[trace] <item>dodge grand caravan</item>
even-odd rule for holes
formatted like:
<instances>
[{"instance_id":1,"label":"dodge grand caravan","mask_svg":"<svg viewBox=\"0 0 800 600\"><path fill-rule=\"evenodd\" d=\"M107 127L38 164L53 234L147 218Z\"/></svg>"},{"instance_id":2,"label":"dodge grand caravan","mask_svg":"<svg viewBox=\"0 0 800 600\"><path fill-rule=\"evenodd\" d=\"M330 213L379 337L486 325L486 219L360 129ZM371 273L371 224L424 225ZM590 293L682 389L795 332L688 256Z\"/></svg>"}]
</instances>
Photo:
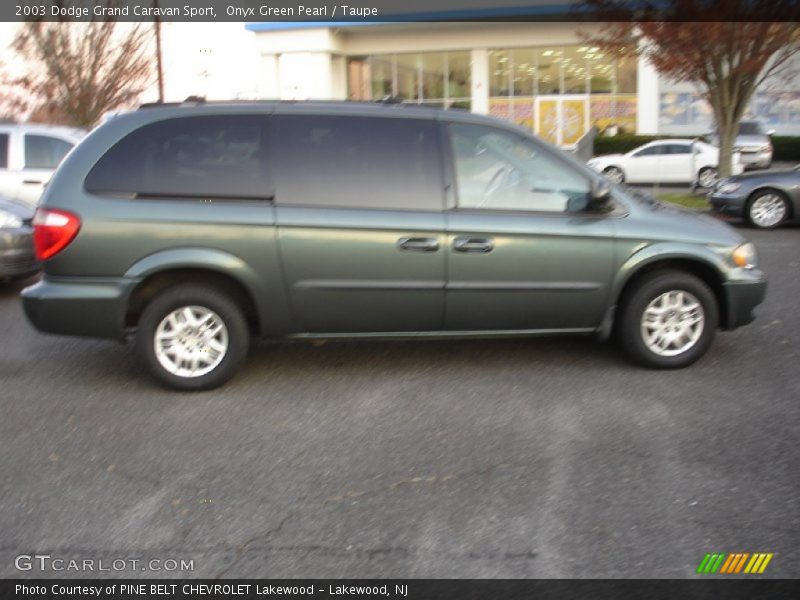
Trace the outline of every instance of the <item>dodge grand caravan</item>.
<instances>
[{"instance_id":1,"label":"dodge grand caravan","mask_svg":"<svg viewBox=\"0 0 800 600\"><path fill-rule=\"evenodd\" d=\"M408 106L322 103L197 103L148 107L114 118L92 132L66 159L47 188L34 220L37 253L44 264L44 279L22 292L26 315L39 330L49 333L135 340L136 349L157 379L177 389L208 389L228 380L246 355L251 337L282 338L520 335L567 333L615 337L634 360L648 367L684 367L707 351L718 328L729 330L750 322L767 286L752 246L725 224L633 195L514 125L467 113Z\"/></svg>"}]
</instances>

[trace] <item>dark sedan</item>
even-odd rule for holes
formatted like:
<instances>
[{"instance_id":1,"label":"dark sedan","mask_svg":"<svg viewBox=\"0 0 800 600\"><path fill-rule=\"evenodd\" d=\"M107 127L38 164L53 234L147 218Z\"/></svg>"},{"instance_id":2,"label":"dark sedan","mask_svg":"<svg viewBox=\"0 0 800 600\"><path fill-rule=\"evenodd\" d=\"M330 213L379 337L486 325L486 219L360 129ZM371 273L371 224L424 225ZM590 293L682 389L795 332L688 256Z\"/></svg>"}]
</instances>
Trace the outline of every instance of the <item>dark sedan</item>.
<instances>
[{"instance_id":1,"label":"dark sedan","mask_svg":"<svg viewBox=\"0 0 800 600\"><path fill-rule=\"evenodd\" d=\"M748 173L730 177L719 181L709 195L713 211L728 215L744 218L756 227L768 229L775 228L787 221L800 218L800 164L792 169Z\"/></svg>"},{"instance_id":2,"label":"dark sedan","mask_svg":"<svg viewBox=\"0 0 800 600\"><path fill-rule=\"evenodd\" d=\"M0 197L0 281L23 278L33 274L40 269L40 265L34 254L32 219L34 210L26 205L16 201Z\"/></svg>"}]
</instances>

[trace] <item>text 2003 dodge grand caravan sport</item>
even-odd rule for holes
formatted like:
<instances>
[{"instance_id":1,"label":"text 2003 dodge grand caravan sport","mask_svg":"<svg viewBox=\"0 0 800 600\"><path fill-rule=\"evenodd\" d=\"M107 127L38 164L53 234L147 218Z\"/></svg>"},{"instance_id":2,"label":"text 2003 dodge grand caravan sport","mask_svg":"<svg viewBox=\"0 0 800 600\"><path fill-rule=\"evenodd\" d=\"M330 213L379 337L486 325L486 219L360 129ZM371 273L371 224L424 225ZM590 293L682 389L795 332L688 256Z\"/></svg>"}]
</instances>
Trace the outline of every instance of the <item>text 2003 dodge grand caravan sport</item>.
<instances>
[{"instance_id":1,"label":"text 2003 dodge grand caravan sport","mask_svg":"<svg viewBox=\"0 0 800 600\"><path fill-rule=\"evenodd\" d=\"M614 333L632 359L652 367L680 367L692 363L707 350L718 328L731 329L752 321L752 309L763 300L766 285L752 246L725 224L628 195L576 161L513 126L467 113L395 105L250 103L173 105L144 108L111 120L90 134L66 159L48 187L34 221L37 252L44 261L44 280L22 292L26 314L38 329L51 333L121 338L134 329L139 352L157 378L173 388L208 389L227 380L246 355L250 337L299 337L594 333L604 339Z\"/></svg>"}]
</instances>

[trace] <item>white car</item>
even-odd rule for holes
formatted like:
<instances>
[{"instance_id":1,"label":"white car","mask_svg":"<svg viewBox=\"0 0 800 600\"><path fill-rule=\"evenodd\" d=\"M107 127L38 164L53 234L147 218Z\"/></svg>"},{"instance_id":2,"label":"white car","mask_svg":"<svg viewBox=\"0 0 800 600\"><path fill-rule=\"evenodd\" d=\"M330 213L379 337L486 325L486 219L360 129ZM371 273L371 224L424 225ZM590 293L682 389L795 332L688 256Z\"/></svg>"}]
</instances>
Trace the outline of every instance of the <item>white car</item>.
<instances>
[{"instance_id":1,"label":"white car","mask_svg":"<svg viewBox=\"0 0 800 600\"><path fill-rule=\"evenodd\" d=\"M625 154L614 154L595 157L587 162L588 166L603 174L614 183L698 183L701 187L711 188L717 180L717 168L719 160L719 149L705 142L688 139L666 139L650 142ZM732 174L739 174L743 170L738 153L734 152Z\"/></svg>"},{"instance_id":2,"label":"white car","mask_svg":"<svg viewBox=\"0 0 800 600\"><path fill-rule=\"evenodd\" d=\"M44 188L58 165L64 157L87 133L83 130L64 127L30 124L0 123L0 196L17 200L31 207L35 207Z\"/></svg>"}]
</instances>

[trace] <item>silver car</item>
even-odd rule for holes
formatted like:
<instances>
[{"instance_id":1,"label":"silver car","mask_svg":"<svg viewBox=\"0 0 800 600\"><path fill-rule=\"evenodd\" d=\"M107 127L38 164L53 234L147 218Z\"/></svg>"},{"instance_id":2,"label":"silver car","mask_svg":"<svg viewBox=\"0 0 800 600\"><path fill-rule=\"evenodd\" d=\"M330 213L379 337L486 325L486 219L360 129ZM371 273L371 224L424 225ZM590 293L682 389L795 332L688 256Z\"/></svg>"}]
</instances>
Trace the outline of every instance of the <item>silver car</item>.
<instances>
[{"instance_id":1,"label":"silver car","mask_svg":"<svg viewBox=\"0 0 800 600\"><path fill-rule=\"evenodd\" d=\"M739 133L733 146L740 151L740 161L744 168L769 168L772 162L773 148L771 137L776 132L771 129L767 131L759 121L741 121L739 129ZM712 133L707 136L708 141L715 146L719 146L719 137L717 133Z\"/></svg>"}]
</instances>

